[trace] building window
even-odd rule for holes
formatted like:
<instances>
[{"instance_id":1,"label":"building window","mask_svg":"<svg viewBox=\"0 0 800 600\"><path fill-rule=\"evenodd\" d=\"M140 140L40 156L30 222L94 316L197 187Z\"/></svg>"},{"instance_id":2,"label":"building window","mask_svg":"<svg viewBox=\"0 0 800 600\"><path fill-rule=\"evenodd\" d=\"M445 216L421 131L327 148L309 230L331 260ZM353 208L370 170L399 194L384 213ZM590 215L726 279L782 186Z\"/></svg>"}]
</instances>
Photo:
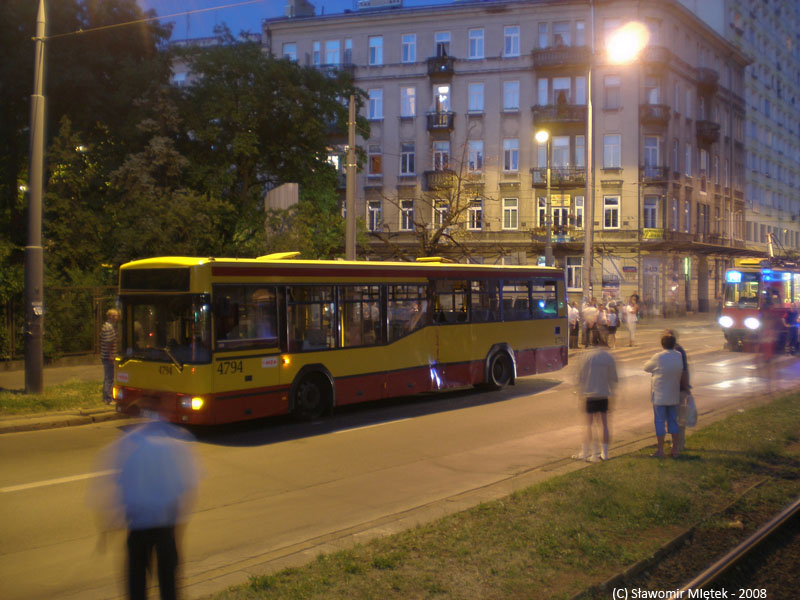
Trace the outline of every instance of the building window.
<instances>
[{"instance_id":1,"label":"building window","mask_svg":"<svg viewBox=\"0 0 800 600\"><path fill-rule=\"evenodd\" d=\"M330 65L339 65L340 61L340 44L339 40L330 40L325 42L325 64Z\"/></svg>"},{"instance_id":2,"label":"building window","mask_svg":"<svg viewBox=\"0 0 800 600\"><path fill-rule=\"evenodd\" d=\"M404 34L401 38L401 59L402 63L412 63L416 62L416 34Z\"/></svg>"},{"instance_id":3,"label":"building window","mask_svg":"<svg viewBox=\"0 0 800 600\"><path fill-rule=\"evenodd\" d=\"M570 155L570 136L553 136L551 143L551 166L554 168L566 168L571 166Z\"/></svg>"},{"instance_id":4,"label":"building window","mask_svg":"<svg viewBox=\"0 0 800 600\"><path fill-rule=\"evenodd\" d=\"M575 212L574 217L574 226L577 228L582 229L583 227L584 201L584 197L582 196L575 196L574 199Z\"/></svg>"},{"instance_id":5,"label":"building window","mask_svg":"<svg viewBox=\"0 0 800 600\"><path fill-rule=\"evenodd\" d=\"M450 111L450 84L437 84L433 86L434 107L435 113L444 113Z\"/></svg>"},{"instance_id":6,"label":"building window","mask_svg":"<svg viewBox=\"0 0 800 600\"><path fill-rule=\"evenodd\" d=\"M520 56L520 30L519 26L506 26L504 29L504 57L516 57Z\"/></svg>"},{"instance_id":7,"label":"building window","mask_svg":"<svg viewBox=\"0 0 800 600\"><path fill-rule=\"evenodd\" d=\"M558 105L569 104L571 101L571 79L568 77L555 77L553 80L553 99L552 103Z\"/></svg>"},{"instance_id":8,"label":"building window","mask_svg":"<svg viewBox=\"0 0 800 600\"><path fill-rule=\"evenodd\" d=\"M680 173L679 156L679 143L678 139L673 139L672 148L672 169L674 173Z\"/></svg>"},{"instance_id":9,"label":"building window","mask_svg":"<svg viewBox=\"0 0 800 600\"><path fill-rule=\"evenodd\" d=\"M604 196L604 204L603 209L604 213L604 229L619 229L620 203L620 196Z\"/></svg>"},{"instance_id":10,"label":"building window","mask_svg":"<svg viewBox=\"0 0 800 600\"><path fill-rule=\"evenodd\" d=\"M433 146L433 168L437 171L447 170L449 167L449 153L450 145L449 141L434 141Z\"/></svg>"},{"instance_id":11,"label":"building window","mask_svg":"<svg viewBox=\"0 0 800 600\"><path fill-rule=\"evenodd\" d=\"M548 33L548 23L538 23L538 47L543 50L549 46Z\"/></svg>"},{"instance_id":12,"label":"building window","mask_svg":"<svg viewBox=\"0 0 800 600\"><path fill-rule=\"evenodd\" d=\"M416 87L401 87L401 110L400 117L412 117L416 116Z\"/></svg>"},{"instance_id":13,"label":"building window","mask_svg":"<svg viewBox=\"0 0 800 600\"><path fill-rule=\"evenodd\" d=\"M504 155L504 171L517 172L519 168L519 139L503 139Z\"/></svg>"},{"instance_id":14,"label":"building window","mask_svg":"<svg viewBox=\"0 0 800 600\"><path fill-rule=\"evenodd\" d=\"M484 83L470 83L468 87L468 110L471 112L483 112L484 108Z\"/></svg>"},{"instance_id":15,"label":"building window","mask_svg":"<svg viewBox=\"0 0 800 600\"><path fill-rule=\"evenodd\" d=\"M472 140L468 142L468 162L467 169L469 173L478 173L483 170L484 154L484 145L482 140Z\"/></svg>"},{"instance_id":16,"label":"building window","mask_svg":"<svg viewBox=\"0 0 800 600\"><path fill-rule=\"evenodd\" d=\"M583 257L566 257L567 279L567 289L582 289L582 273Z\"/></svg>"},{"instance_id":17,"label":"building window","mask_svg":"<svg viewBox=\"0 0 800 600\"><path fill-rule=\"evenodd\" d=\"M510 230L514 230L518 229L518 198L503 198L502 202L503 208L503 229Z\"/></svg>"},{"instance_id":18,"label":"building window","mask_svg":"<svg viewBox=\"0 0 800 600\"><path fill-rule=\"evenodd\" d=\"M321 43L318 41L313 41L313 53L312 57L313 65L317 66L321 65L322 58L321 47Z\"/></svg>"},{"instance_id":19,"label":"building window","mask_svg":"<svg viewBox=\"0 0 800 600\"><path fill-rule=\"evenodd\" d=\"M645 196L643 208L643 228L658 228L658 196Z\"/></svg>"},{"instance_id":20,"label":"building window","mask_svg":"<svg viewBox=\"0 0 800 600\"><path fill-rule=\"evenodd\" d=\"M610 169L617 169L621 168L621 136L618 134L609 134L604 136L603 163L603 168Z\"/></svg>"},{"instance_id":21,"label":"building window","mask_svg":"<svg viewBox=\"0 0 800 600\"><path fill-rule=\"evenodd\" d=\"M549 104L549 80L546 78L539 78L537 82L537 104L541 106L545 106Z\"/></svg>"},{"instance_id":22,"label":"building window","mask_svg":"<svg viewBox=\"0 0 800 600\"><path fill-rule=\"evenodd\" d=\"M484 59L484 29L471 29L469 32L469 53L468 55L470 59Z\"/></svg>"},{"instance_id":23,"label":"building window","mask_svg":"<svg viewBox=\"0 0 800 600\"><path fill-rule=\"evenodd\" d=\"M687 142L685 143L684 162L684 174L688 177L692 177L692 146Z\"/></svg>"},{"instance_id":24,"label":"building window","mask_svg":"<svg viewBox=\"0 0 800 600\"><path fill-rule=\"evenodd\" d=\"M409 200L400 200L400 222L399 227L401 231L413 231L413 216L414 208L413 210L414 201L409 199Z\"/></svg>"},{"instance_id":25,"label":"building window","mask_svg":"<svg viewBox=\"0 0 800 600\"><path fill-rule=\"evenodd\" d=\"M575 99L574 103L578 105L584 105L587 103L586 88L586 78L583 76L576 76L575 79Z\"/></svg>"},{"instance_id":26,"label":"building window","mask_svg":"<svg viewBox=\"0 0 800 600\"><path fill-rule=\"evenodd\" d=\"M674 196L671 200L671 221L669 225L670 230L674 231L678 231L680 228L679 218L678 201Z\"/></svg>"},{"instance_id":27,"label":"building window","mask_svg":"<svg viewBox=\"0 0 800 600\"><path fill-rule=\"evenodd\" d=\"M575 138L575 166L579 168L585 168L586 163L585 135L576 135Z\"/></svg>"},{"instance_id":28,"label":"building window","mask_svg":"<svg viewBox=\"0 0 800 600\"><path fill-rule=\"evenodd\" d=\"M613 110L621 108L621 78L617 75L608 75L604 77L604 91L605 95L604 104L604 108Z\"/></svg>"},{"instance_id":29,"label":"building window","mask_svg":"<svg viewBox=\"0 0 800 600\"><path fill-rule=\"evenodd\" d=\"M401 143L400 172L401 175L411 175L415 174L415 144L411 141L410 143Z\"/></svg>"},{"instance_id":30,"label":"building window","mask_svg":"<svg viewBox=\"0 0 800 600\"><path fill-rule=\"evenodd\" d=\"M557 47L560 46L571 46L571 41L570 31L571 23L569 22L555 22L553 25L553 45Z\"/></svg>"},{"instance_id":31,"label":"building window","mask_svg":"<svg viewBox=\"0 0 800 600\"><path fill-rule=\"evenodd\" d=\"M692 93L691 89L687 87L686 91L685 114L687 118L692 119L693 117Z\"/></svg>"},{"instance_id":32,"label":"building window","mask_svg":"<svg viewBox=\"0 0 800 600\"><path fill-rule=\"evenodd\" d=\"M645 79L645 104L655 105L660 103L660 82L658 78L650 76L646 76Z\"/></svg>"},{"instance_id":33,"label":"building window","mask_svg":"<svg viewBox=\"0 0 800 600\"><path fill-rule=\"evenodd\" d=\"M368 40L369 46L369 66L378 66L383 64L383 36L370 36Z\"/></svg>"},{"instance_id":34,"label":"building window","mask_svg":"<svg viewBox=\"0 0 800 600\"><path fill-rule=\"evenodd\" d=\"M353 65L352 46L352 39L345 39L344 46L343 64L347 65Z\"/></svg>"},{"instance_id":35,"label":"building window","mask_svg":"<svg viewBox=\"0 0 800 600\"><path fill-rule=\"evenodd\" d=\"M446 32L436 32L434 38L436 53L436 57L445 57L450 55L450 31Z\"/></svg>"},{"instance_id":36,"label":"building window","mask_svg":"<svg viewBox=\"0 0 800 600\"><path fill-rule=\"evenodd\" d=\"M482 200L478 199L473 199L470 204L468 211L468 229L473 230L482 230Z\"/></svg>"},{"instance_id":37,"label":"building window","mask_svg":"<svg viewBox=\"0 0 800 600\"><path fill-rule=\"evenodd\" d=\"M575 46L586 46L585 37L585 22L581 20L576 21L576 27L575 29L576 33Z\"/></svg>"},{"instance_id":38,"label":"building window","mask_svg":"<svg viewBox=\"0 0 800 600\"><path fill-rule=\"evenodd\" d=\"M720 164L719 155L715 154L713 158L713 172L715 186L720 184Z\"/></svg>"},{"instance_id":39,"label":"building window","mask_svg":"<svg viewBox=\"0 0 800 600\"><path fill-rule=\"evenodd\" d=\"M698 175L700 179L700 193L707 193L708 167L708 152L704 149L700 149L699 158L700 162L699 167L699 171Z\"/></svg>"},{"instance_id":40,"label":"building window","mask_svg":"<svg viewBox=\"0 0 800 600\"><path fill-rule=\"evenodd\" d=\"M644 174L648 177L655 177L657 174L657 167L659 167L659 149L660 141L658 137L654 136L644 136Z\"/></svg>"},{"instance_id":41,"label":"building window","mask_svg":"<svg viewBox=\"0 0 800 600\"><path fill-rule=\"evenodd\" d=\"M282 54L283 58L288 60L292 62L297 62L297 47L295 43L283 43L283 50Z\"/></svg>"},{"instance_id":42,"label":"building window","mask_svg":"<svg viewBox=\"0 0 800 600\"><path fill-rule=\"evenodd\" d=\"M368 109L368 118L371 120L379 120L383 118L383 94L381 89L371 89L368 93L369 98Z\"/></svg>"},{"instance_id":43,"label":"building window","mask_svg":"<svg viewBox=\"0 0 800 600\"><path fill-rule=\"evenodd\" d=\"M537 197L537 227L541 228L545 228L547 224L546 218L547 212L547 201L546 197Z\"/></svg>"},{"instance_id":44,"label":"building window","mask_svg":"<svg viewBox=\"0 0 800 600\"><path fill-rule=\"evenodd\" d=\"M372 176L375 175L382 175L382 150L380 145L370 144L368 148L368 175Z\"/></svg>"},{"instance_id":45,"label":"building window","mask_svg":"<svg viewBox=\"0 0 800 600\"><path fill-rule=\"evenodd\" d=\"M378 231L381 229L382 221L382 210L380 201L369 201L367 207L368 211L367 216L367 224L369 231Z\"/></svg>"},{"instance_id":46,"label":"building window","mask_svg":"<svg viewBox=\"0 0 800 600\"><path fill-rule=\"evenodd\" d=\"M520 81L506 81L504 84L504 110L519 110L520 90Z\"/></svg>"},{"instance_id":47,"label":"building window","mask_svg":"<svg viewBox=\"0 0 800 600\"><path fill-rule=\"evenodd\" d=\"M677 81L674 84L674 92L673 109L675 113L680 113L680 87Z\"/></svg>"},{"instance_id":48,"label":"building window","mask_svg":"<svg viewBox=\"0 0 800 600\"><path fill-rule=\"evenodd\" d=\"M444 200L435 200L433 208L433 224L434 228L442 228L447 222L447 218L449 210L449 204Z\"/></svg>"}]
</instances>

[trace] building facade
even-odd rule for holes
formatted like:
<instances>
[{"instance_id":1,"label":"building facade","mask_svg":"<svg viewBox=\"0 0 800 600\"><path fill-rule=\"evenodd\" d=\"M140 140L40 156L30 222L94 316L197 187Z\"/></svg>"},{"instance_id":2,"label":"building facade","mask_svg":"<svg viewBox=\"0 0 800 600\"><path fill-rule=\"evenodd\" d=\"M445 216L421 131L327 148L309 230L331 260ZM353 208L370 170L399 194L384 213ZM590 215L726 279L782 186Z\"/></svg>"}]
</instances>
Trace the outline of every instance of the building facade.
<instances>
[{"instance_id":1,"label":"building facade","mask_svg":"<svg viewBox=\"0 0 800 600\"><path fill-rule=\"evenodd\" d=\"M538 262L545 253L549 215L552 247L557 263L566 267L571 298L580 299L586 230L593 240L592 295L624 297L636 293L654 311L709 310L721 289L725 267L738 255L752 251L745 244L745 55L677 0L561 1L524 0L473 2L266 20L262 26L265 51L323 69L348 68L367 97L362 114L370 120L370 138L357 140L367 156L357 184L357 209L372 233L372 251L379 256L411 256L425 249L460 260L487 262ZM605 41L629 20L643 23L650 35L646 46L629 64L613 64L605 51ZM541 128L550 132L549 142L540 145L533 137ZM594 208L594 221L586 223L591 202ZM441 235L431 243L431 231Z\"/></svg>"}]
</instances>

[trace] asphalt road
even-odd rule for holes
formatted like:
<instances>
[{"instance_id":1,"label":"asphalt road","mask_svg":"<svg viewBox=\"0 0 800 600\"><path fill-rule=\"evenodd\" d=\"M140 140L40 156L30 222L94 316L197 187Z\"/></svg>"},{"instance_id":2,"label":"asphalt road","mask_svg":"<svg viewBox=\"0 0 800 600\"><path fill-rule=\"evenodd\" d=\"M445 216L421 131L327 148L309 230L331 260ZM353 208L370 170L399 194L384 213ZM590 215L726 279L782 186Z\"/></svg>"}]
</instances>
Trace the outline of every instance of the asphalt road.
<instances>
[{"instance_id":1,"label":"asphalt road","mask_svg":"<svg viewBox=\"0 0 800 600\"><path fill-rule=\"evenodd\" d=\"M197 597L247 580L249 575L307 561L319 553L404 528L503 495L538 480L586 465L569 459L580 447L584 418L571 386L577 360L559 373L524 378L502 392L463 391L405 399L338 411L332 419L299 425L283 419L225 427L204 433L192 446L202 466L203 477L196 507L182 540L186 596ZM123 533L110 536L105 551L99 551L97 530L86 499L88 483L97 477L102 450L130 423L116 421L70 428L0 435L0 456L4 457L0 480L0 512L3 516L0 540L0 586L4 598L114 598L123 596ZM794 386L800 365L793 357L782 357L771 381L750 355L725 352L717 327L697 327L682 332L680 341L688 352L701 425L758 401L769 388ZM612 455L654 442L649 394L649 376L640 367L657 349L657 334L642 332L640 346L615 350L622 381L611 411Z\"/></svg>"}]
</instances>

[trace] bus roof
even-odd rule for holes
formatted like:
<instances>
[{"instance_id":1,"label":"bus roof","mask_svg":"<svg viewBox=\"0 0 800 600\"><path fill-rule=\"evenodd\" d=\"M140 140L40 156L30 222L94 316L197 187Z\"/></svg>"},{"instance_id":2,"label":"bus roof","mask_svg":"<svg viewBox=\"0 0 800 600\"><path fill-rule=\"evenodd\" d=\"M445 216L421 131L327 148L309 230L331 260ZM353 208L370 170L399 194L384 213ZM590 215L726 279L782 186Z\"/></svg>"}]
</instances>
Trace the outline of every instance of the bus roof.
<instances>
[{"instance_id":1,"label":"bus roof","mask_svg":"<svg viewBox=\"0 0 800 600\"><path fill-rule=\"evenodd\" d=\"M285 267L310 267L339 269L352 267L355 272L364 269L374 270L383 269L390 271L400 270L423 271L439 270L446 272L493 270L514 271L536 271L542 274L558 274L562 272L560 268L529 265L492 265L473 263L454 263L439 257L427 257L417 262L379 261L313 260L294 258L299 254L295 252L284 252L253 258L182 257L178 256L157 257L133 261L121 265L120 270L137 269L147 269L213 266L233 268L242 267L254 267L270 265Z\"/></svg>"}]
</instances>

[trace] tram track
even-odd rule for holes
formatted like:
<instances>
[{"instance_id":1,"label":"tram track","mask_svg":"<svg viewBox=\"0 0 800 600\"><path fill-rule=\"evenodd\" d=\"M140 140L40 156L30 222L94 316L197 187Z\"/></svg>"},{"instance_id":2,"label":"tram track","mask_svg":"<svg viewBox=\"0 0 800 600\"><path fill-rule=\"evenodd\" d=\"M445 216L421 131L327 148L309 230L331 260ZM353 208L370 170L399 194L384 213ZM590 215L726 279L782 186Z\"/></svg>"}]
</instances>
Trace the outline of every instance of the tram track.
<instances>
[{"instance_id":1,"label":"tram track","mask_svg":"<svg viewBox=\"0 0 800 600\"><path fill-rule=\"evenodd\" d=\"M788 506L727 553L680 587L678 598L698 597L765 598L772 600L780 598L797 598L799 579L796 566L800 563L800 496ZM692 595L697 590L703 590L709 594ZM784 569L783 564L790 565L789 569Z\"/></svg>"}]
</instances>

